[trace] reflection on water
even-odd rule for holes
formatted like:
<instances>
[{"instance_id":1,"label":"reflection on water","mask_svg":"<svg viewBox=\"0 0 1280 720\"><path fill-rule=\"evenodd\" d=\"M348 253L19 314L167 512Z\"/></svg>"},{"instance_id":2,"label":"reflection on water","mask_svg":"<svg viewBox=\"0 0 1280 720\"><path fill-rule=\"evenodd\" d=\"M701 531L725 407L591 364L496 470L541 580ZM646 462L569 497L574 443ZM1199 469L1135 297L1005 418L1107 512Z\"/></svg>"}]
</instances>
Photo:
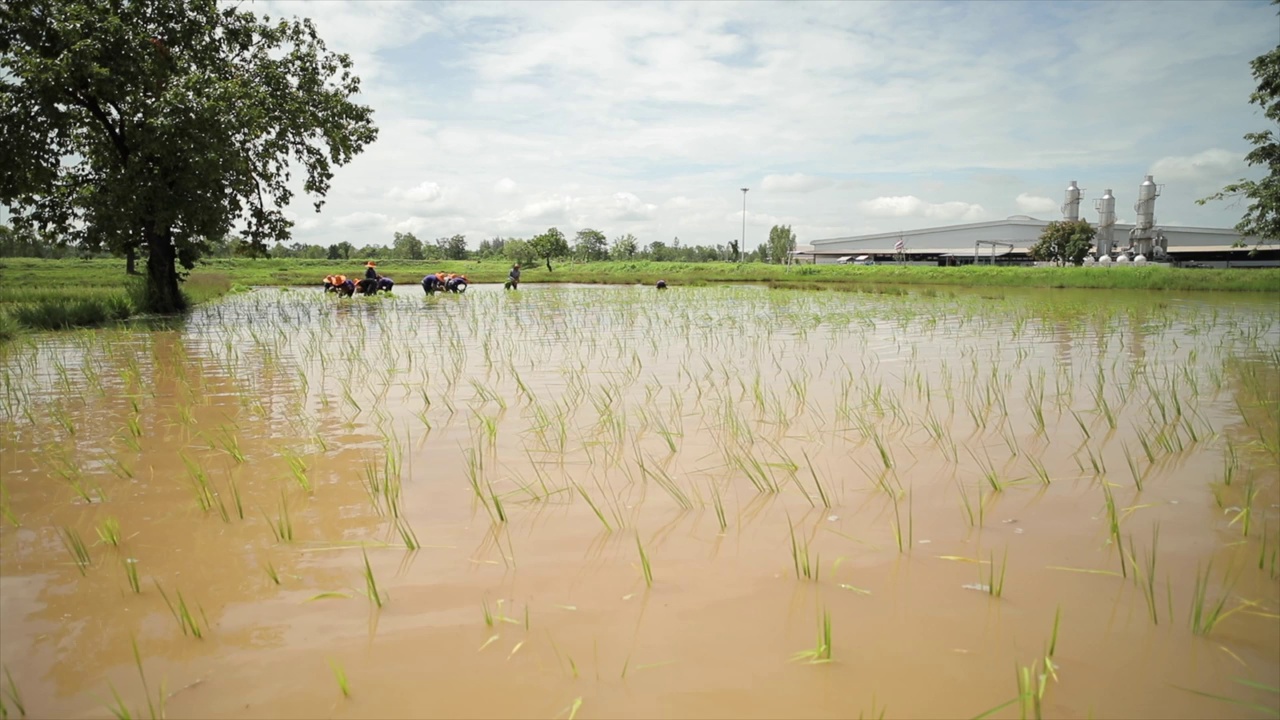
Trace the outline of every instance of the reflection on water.
<instances>
[{"instance_id":1,"label":"reflection on water","mask_svg":"<svg viewBox=\"0 0 1280 720\"><path fill-rule=\"evenodd\" d=\"M744 289L529 287L513 293L476 285L464 295L337 299L308 291L258 291L201 308L179 326L45 335L3 349L0 655L32 716L103 716L114 686L135 715L163 694L168 716L843 717L858 715L975 716L1019 697L1012 664L1044 677L1045 716L1247 717L1280 701L1263 688L1280 673L1280 326L1270 299L1107 293L819 293ZM820 645L821 616L831 617L831 664L793 659ZM1054 657L1045 659L1057 615L1061 620ZM350 679L344 700L333 667ZM1019 715L1017 701L992 716Z\"/></svg>"}]
</instances>

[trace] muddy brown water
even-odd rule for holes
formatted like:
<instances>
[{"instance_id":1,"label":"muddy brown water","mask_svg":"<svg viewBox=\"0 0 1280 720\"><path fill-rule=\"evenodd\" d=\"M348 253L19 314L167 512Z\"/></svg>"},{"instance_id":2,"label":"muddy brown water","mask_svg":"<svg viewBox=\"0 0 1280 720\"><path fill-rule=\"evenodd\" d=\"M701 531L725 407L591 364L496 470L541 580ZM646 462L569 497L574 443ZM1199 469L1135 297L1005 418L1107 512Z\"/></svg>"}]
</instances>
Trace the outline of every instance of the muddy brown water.
<instances>
[{"instance_id":1,"label":"muddy brown water","mask_svg":"<svg viewBox=\"0 0 1280 720\"><path fill-rule=\"evenodd\" d=\"M733 288L532 287L514 293L479 286L462 296L425 298L408 286L389 298L337 300L314 291L258 290L201 308L177 330L116 329L30 337L1 350L0 650L6 711L33 717L110 717L122 704L133 717L759 717L1011 717L1268 717L1279 707L1280 609L1280 326L1273 297L946 290L822 293ZM89 559L83 568L70 548L79 538Z\"/></svg>"}]
</instances>

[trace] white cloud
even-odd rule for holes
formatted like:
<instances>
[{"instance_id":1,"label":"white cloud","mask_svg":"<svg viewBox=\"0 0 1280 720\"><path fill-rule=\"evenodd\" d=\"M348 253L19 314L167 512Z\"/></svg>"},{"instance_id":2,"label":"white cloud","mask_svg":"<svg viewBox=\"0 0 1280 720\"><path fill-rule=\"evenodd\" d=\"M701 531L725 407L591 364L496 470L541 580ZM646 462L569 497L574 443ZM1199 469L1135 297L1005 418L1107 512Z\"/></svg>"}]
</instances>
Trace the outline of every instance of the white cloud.
<instances>
[{"instance_id":1,"label":"white cloud","mask_svg":"<svg viewBox=\"0 0 1280 720\"><path fill-rule=\"evenodd\" d=\"M978 221L986 217L986 212L981 205L957 201L938 203L930 203L913 196L893 196L876 198L858 203L859 208L868 215L875 217L914 218L949 221Z\"/></svg>"},{"instance_id":2,"label":"white cloud","mask_svg":"<svg viewBox=\"0 0 1280 720\"><path fill-rule=\"evenodd\" d=\"M1056 211L1060 209L1058 204L1050 198L1032 195L1024 192L1020 194L1015 198L1015 202L1019 210L1025 213L1046 213Z\"/></svg>"},{"instance_id":3,"label":"white cloud","mask_svg":"<svg viewBox=\"0 0 1280 720\"><path fill-rule=\"evenodd\" d=\"M386 225L390 219L387 215L381 213L377 213L365 211L359 211L336 218L333 223L336 227L347 228L362 228L381 227Z\"/></svg>"},{"instance_id":4,"label":"white cloud","mask_svg":"<svg viewBox=\"0 0 1280 720\"><path fill-rule=\"evenodd\" d=\"M518 186L513 180L505 176L494 185L494 192L495 192L501 195L511 195L516 193Z\"/></svg>"},{"instance_id":5,"label":"white cloud","mask_svg":"<svg viewBox=\"0 0 1280 720\"><path fill-rule=\"evenodd\" d=\"M434 202L442 197L443 193L441 186L434 182L424 182L417 186L406 190L398 188L392 188L388 193L389 198L417 204Z\"/></svg>"},{"instance_id":6,"label":"white cloud","mask_svg":"<svg viewBox=\"0 0 1280 720\"><path fill-rule=\"evenodd\" d=\"M1241 172L1245 166L1243 155L1220 149L1210 149L1190 156L1170 156L1162 158L1152 165L1149 174L1153 175L1156 182L1184 180L1217 180Z\"/></svg>"},{"instance_id":7,"label":"white cloud","mask_svg":"<svg viewBox=\"0 0 1280 720\"><path fill-rule=\"evenodd\" d=\"M762 189L767 192L784 192L805 193L828 187L833 184L831 179L802 174L801 172L789 175L767 175L762 182Z\"/></svg>"}]
</instances>

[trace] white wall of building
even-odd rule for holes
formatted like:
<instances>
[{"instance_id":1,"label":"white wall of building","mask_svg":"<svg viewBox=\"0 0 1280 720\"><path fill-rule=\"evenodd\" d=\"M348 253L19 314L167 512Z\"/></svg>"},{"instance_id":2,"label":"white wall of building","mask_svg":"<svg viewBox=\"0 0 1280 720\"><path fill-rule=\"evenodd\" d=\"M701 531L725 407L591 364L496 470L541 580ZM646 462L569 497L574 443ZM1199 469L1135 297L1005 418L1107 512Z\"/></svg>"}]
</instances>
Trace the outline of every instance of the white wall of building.
<instances>
[{"instance_id":1,"label":"white wall of building","mask_svg":"<svg viewBox=\"0 0 1280 720\"><path fill-rule=\"evenodd\" d=\"M895 244L902 239L905 253L945 253L970 254L978 241L995 241L1011 244L1023 252L1037 241L1049 221L1020 216L1004 220L906 231L814 240L811 244L819 262L835 262L836 256L868 254L888 255L895 253ZM1243 238L1235 230L1227 229L1158 226L1167 239L1169 252L1220 249L1226 249L1241 241L1250 246L1256 244L1256 238ZM1115 224L1113 234L1113 247L1122 248L1129 246L1129 232L1134 226L1130 224ZM981 248L983 255L990 253L989 245Z\"/></svg>"}]
</instances>

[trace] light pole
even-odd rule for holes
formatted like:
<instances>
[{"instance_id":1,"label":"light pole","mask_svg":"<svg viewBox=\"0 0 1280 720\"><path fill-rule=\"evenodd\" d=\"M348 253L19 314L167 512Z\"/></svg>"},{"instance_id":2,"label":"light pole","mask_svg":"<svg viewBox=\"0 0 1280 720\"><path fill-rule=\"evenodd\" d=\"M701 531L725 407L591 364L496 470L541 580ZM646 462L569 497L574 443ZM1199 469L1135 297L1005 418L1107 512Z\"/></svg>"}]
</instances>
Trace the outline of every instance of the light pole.
<instances>
[{"instance_id":1,"label":"light pole","mask_svg":"<svg viewBox=\"0 0 1280 720\"><path fill-rule=\"evenodd\" d=\"M741 190L743 194L743 209L742 232L739 250L739 263L741 263L745 255L745 223L746 201L746 195L749 189L744 186Z\"/></svg>"}]
</instances>

